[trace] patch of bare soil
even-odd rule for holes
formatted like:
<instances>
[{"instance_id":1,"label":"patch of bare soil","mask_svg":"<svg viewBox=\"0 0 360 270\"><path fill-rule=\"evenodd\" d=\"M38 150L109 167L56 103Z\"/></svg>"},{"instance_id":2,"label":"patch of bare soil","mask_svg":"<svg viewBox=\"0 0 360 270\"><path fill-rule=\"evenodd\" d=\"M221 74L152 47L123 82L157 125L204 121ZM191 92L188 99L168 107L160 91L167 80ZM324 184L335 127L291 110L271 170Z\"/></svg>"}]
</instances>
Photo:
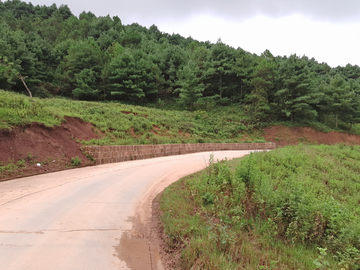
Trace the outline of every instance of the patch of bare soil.
<instances>
[{"instance_id":1,"label":"patch of bare soil","mask_svg":"<svg viewBox=\"0 0 360 270\"><path fill-rule=\"evenodd\" d=\"M128 115L132 114L136 116L140 114L128 111L122 111L122 113ZM146 118L149 116L147 115L140 115L143 116Z\"/></svg>"},{"instance_id":2,"label":"patch of bare soil","mask_svg":"<svg viewBox=\"0 0 360 270\"><path fill-rule=\"evenodd\" d=\"M300 143L319 144L323 144L332 145L340 143L353 144L360 145L360 135L357 135L344 132L338 132L334 131L326 133L319 131L313 129L308 127L295 127L277 126L273 126L265 129L265 133L264 138L267 141L276 143L278 147L281 147L289 145L296 145Z\"/></svg>"},{"instance_id":3,"label":"patch of bare soil","mask_svg":"<svg viewBox=\"0 0 360 270\"><path fill-rule=\"evenodd\" d=\"M137 138L137 136L135 132L133 127L131 127L129 131L131 136L134 138Z\"/></svg>"},{"instance_id":4,"label":"patch of bare soil","mask_svg":"<svg viewBox=\"0 0 360 270\"><path fill-rule=\"evenodd\" d=\"M21 164L20 168L7 170L0 173L0 181L18 177L45 173L72 168L71 159L77 156L81 159L81 166L86 166L94 164L82 153L81 148L80 140L88 140L101 137L101 133L97 132L93 125L77 118L65 117L66 121L59 126L55 127L47 127L42 124L36 123L20 127L14 127L11 131L5 130L0 130L0 165L3 166L9 164ZM40 166L36 165L40 162Z\"/></svg>"},{"instance_id":5,"label":"patch of bare soil","mask_svg":"<svg viewBox=\"0 0 360 270\"><path fill-rule=\"evenodd\" d=\"M186 138L191 137L191 134L186 132L184 132L180 130L178 132L179 136L185 136Z\"/></svg>"},{"instance_id":6,"label":"patch of bare soil","mask_svg":"<svg viewBox=\"0 0 360 270\"><path fill-rule=\"evenodd\" d=\"M132 114L137 115L139 114L128 111L122 111L122 113L127 115Z\"/></svg>"},{"instance_id":7,"label":"patch of bare soil","mask_svg":"<svg viewBox=\"0 0 360 270\"><path fill-rule=\"evenodd\" d=\"M151 133L155 135L159 136L159 133L161 133L161 129L157 126L155 125L151 126L153 127L153 129L149 131Z\"/></svg>"}]
</instances>

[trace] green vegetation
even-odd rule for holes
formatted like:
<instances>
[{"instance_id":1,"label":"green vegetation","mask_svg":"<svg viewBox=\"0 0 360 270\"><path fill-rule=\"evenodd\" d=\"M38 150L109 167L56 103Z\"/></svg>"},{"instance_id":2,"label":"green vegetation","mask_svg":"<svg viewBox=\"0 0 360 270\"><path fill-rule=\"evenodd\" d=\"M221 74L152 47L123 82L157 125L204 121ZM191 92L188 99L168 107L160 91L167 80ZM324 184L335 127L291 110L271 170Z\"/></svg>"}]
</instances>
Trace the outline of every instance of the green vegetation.
<instances>
[{"instance_id":1,"label":"green vegetation","mask_svg":"<svg viewBox=\"0 0 360 270\"><path fill-rule=\"evenodd\" d=\"M8 161L5 166L0 163L0 179L2 175L2 174L6 172L13 172L20 168L23 168L25 165L25 160L20 160L15 163L14 161Z\"/></svg>"},{"instance_id":2,"label":"green vegetation","mask_svg":"<svg viewBox=\"0 0 360 270\"><path fill-rule=\"evenodd\" d=\"M76 117L95 125L94 131L99 133L101 138L81 143L98 145L129 144L263 142L261 128L271 124L298 125L309 126L321 131L348 130L360 134L360 67L351 65L333 68L304 56L274 56L267 49L260 55L252 54L240 48L232 48L219 40L214 44L162 32L154 25L148 28L135 24L123 25L119 17L97 17L90 12L83 12L76 18L66 5L37 6L18 0L0 1L0 90L0 126L0 130L37 122L50 126L60 125L68 117ZM225 162L210 165L205 174L182 181L167 189L162 200L163 218L170 248L183 248L181 269L197 268L212 269L321 269L331 268L359 269L360 232L359 207L359 148L340 145L311 147L300 146L281 149L272 152L253 155L243 160L234 173ZM26 160L0 165L0 172L11 172L25 166ZM24 78L35 98L30 98L18 93L28 94L20 78ZM80 158L72 157L70 167L82 164ZM228 163L234 167L235 160ZM298 140L306 143L305 137Z\"/></svg>"},{"instance_id":3,"label":"green vegetation","mask_svg":"<svg viewBox=\"0 0 360 270\"><path fill-rule=\"evenodd\" d=\"M107 103L80 101L56 98L47 99L31 98L15 93L0 90L0 102L2 106L0 110L0 129L5 129L17 125L23 125L38 122L48 126L60 125L64 121L66 116L80 118L95 125L97 129L105 133L104 137L86 142L86 144L104 145L119 144L148 144L175 143L238 142L245 139L242 135L247 134L247 142L263 140L260 132L253 129L254 125L247 123L248 119L241 111L240 106L230 106L217 108L208 112L201 110L192 112L186 111L166 110L114 103Z\"/></svg>"},{"instance_id":4,"label":"green vegetation","mask_svg":"<svg viewBox=\"0 0 360 270\"><path fill-rule=\"evenodd\" d=\"M360 147L341 145L333 146L306 146L302 145L284 148L265 153L256 153L241 159L216 163L211 159L208 168L203 172L184 178L166 189L160 202L163 213L162 218L167 239L167 251L181 250L181 260L177 269L337 269L360 269L360 176Z\"/></svg>"},{"instance_id":5,"label":"green vegetation","mask_svg":"<svg viewBox=\"0 0 360 270\"><path fill-rule=\"evenodd\" d=\"M77 156L76 157L72 157L71 160L71 165L73 166L77 166L81 165L82 160Z\"/></svg>"},{"instance_id":6,"label":"green vegetation","mask_svg":"<svg viewBox=\"0 0 360 270\"><path fill-rule=\"evenodd\" d=\"M225 44L220 40L214 44L209 42L200 42L190 37L185 38L177 34L162 33L155 25L147 28L134 23L130 25L123 25L119 17L97 17L90 12L83 12L76 18L66 5L37 6L18 0L0 1L0 89L28 94L20 78L24 78L32 93L36 97L44 98L58 96L80 100L97 101L120 101L138 105L149 104L157 106L171 102L177 104L179 108L194 111L201 109L206 111L215 106L235 104L247 112L252 123L275 121L305 121L321 122L330 127L350 130L360 120L360 68L349 64L345 67L330 68L326 63L318 63L315 59L304 56L291 55L287 57L274 56L267 49L260 55L255 55L240 48L233 48Z\"/></svg>"},{"instance_id":7,"label":"green vegetation","mask_svg":"<svg viewBox=\"0 0 360 270\"><path fill-rule=\"evenodd\" d=\"M16 162L13 160L9 160L6 162L0 162L0 179L6 177L7 174L11 173L20 172L19 174L21 175L21 169L26 168L27 165L35 165L36 163L36 156L33 156L30 151L27 156L23 159L19 160Z\"/></svg>"}]
</instances>

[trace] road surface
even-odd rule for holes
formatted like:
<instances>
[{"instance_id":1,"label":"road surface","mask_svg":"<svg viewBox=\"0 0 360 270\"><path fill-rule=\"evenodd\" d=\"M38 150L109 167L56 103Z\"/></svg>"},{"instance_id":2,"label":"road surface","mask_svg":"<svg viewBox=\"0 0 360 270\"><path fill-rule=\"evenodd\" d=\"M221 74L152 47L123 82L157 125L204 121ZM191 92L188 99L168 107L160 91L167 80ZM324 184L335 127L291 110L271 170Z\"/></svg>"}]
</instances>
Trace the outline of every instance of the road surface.
<instances>
[{"instance_id":1,"label":"road surface","mask_svg":"<svg viewBox=\"0 0 360 270\"><path fill-rule=\"evenodd\" d=\"M0 183L0 269L13 270L21 269L32 270L74 270L84 269L88 270L137 269L163 269L155 246L151 245L147 225L151 217L151 204L156 195L162 191L165 187L184 176L205 168L211 153L218 159L239 157L249 153L249 151L223 151L191 154L100 165L23 178Z\"/></svg>"}]
</instances>

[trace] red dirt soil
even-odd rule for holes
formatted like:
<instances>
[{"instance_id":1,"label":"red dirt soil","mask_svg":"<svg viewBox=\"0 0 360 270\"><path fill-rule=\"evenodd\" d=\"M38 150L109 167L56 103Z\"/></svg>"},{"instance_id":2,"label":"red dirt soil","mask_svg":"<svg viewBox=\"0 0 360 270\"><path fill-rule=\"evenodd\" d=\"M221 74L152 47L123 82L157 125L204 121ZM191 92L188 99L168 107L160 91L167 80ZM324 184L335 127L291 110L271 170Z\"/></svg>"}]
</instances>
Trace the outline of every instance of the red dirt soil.
<instances>
[{"instance_id":1,"label":"red dirt soil","mask_svg":"<svg viewBox=\"0 0 360 270\"><path fill-rule=\"evenodd\" d=\"M5 130L0 130L0 166L17 162L23 160L24 164L19 168L15 170L11 170L0 172L0 181L12 178L73 168L71 164L71 158L78 156L82 161L80 166L86 166L94 164L80 150L81 145L79 141L84 140L86 141L94 138L98 138L101 133L97 132L93 125L77 118L73 118L65 117L66 121L59 126L49 128L41 124L37 123L21 127L14 127L11 131ZM41 166L37 166L39 162Z\"/></svg>"},{"instance_id":2,"label":"red dirt soil","mask_svg":"<svg viewBox=\"0 0 360 270\"><path fill-rule=\"evenodd\" d=\"M71 158L78 156L82 161L80 166L88 166L94 164L81 151L81 145L79 141L85 140L86 141L96 138L100 138L103 134L97 130L91 123L86 123L82 119L66 117L66 121L59 126L50 128L38 123L20 127L14 127L11 131L5 130L0 130L0 166L22 162L21 168L0 171L0 181L18 177L44 173L73 168L71 162ZM280 147L302 143L319 144L335 144L339 143L360 144L360 136L343 132L333 132L325 133L306 127L295 127L273 126L265 129L264 135L265 141L274 142ZM190 134L179 131L179 135L186 137L192 136ZM154 126L153 130L158 137L159 127ZM137 136L132 127L130 131L132 136ZM37 166L39 162L41 166Z\"/></svg>"},{"instance_id":3,"label":"red dirt soil","mask_svg":"<svg viewBox=\"0 0 360 270\"><path fill-rule=\"evenodd\" d=\"M296 145L300 143L317 144L324 144L331 145L340 143L353 144L360 145L360 135L357 135L344 132L337 132L333 131L328 133L320 132L308 127L293 127L277 126L273 126L265 129L264 139L269 142L273 142L277 144L278 147L281 147L289 145Z\"/></svg>"}]
</instances>

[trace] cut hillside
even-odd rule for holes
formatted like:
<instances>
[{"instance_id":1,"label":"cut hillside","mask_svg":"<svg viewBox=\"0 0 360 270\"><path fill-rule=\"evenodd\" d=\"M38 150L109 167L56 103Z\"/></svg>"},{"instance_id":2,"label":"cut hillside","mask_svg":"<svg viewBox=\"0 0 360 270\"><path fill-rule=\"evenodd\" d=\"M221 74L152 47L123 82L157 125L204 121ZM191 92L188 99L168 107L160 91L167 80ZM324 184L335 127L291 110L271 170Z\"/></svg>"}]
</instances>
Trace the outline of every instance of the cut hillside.
<instances>
[{"instance_id":1,"label":"cut hillside","mask_svg":"<svg viewBox=\"0 0 360 270\"><path fill-rule=\"evenodd\" d=\"M333 132L325 133L306 127L295 127L275 126L262 129L255 128L247 114L243 111L241 106L220 106L208 110L186 111L165 109L159 104L159 108L145 107L109 102L94 102L78 101L56 98L40 99L0 90L0 180L48 172L93 164L80 150L82 145L130 145L153 144L204 143L251 143L274 142L279 146L302 143L321 144L332 144L341 143L360 144L360 136L342 132Z\"/></svg>"},{"instance_id":2,"label":"cut hillside","mask_svg":"<svg viewBox=\"0 0 360 270\"><path fill-rule=\"evenodd\" d=\"M345 132L331 131L326 133L307 127L298 127L276 126L272 126L265 129L264 136L265 141L276 143L278 147L281 147L289 145L296 145L300 143L309 144L321 144L332 145L341 143L359 145L360 143L360 135L353 134Z\"/></svg>"},{"instance_id":3,"label":"cut hillside","mask_svg":"<svg viewBox=\"0 0 360 270\"><path fill-rule=\"evenodd\" d=\"M36 122L22 126L17 126L10 129L4 129L0 131L0 181L13 178L38 174L73 168L75 167L71 160L77 157L81 158L81 164L76 166L87 166L95 164L81 151L82 143L100 139L105 136L101 131L97 130L95 126L78 118L65 117L65 121L59 126L49 127ZM335 144L339 143L356 144L360 144L360 136L343 132L332 132L326 133L318 131L308 127L295 127L274 126L264 129L264 140L275 143L280 147L288 145L295 145L300 143L319 144ZM187 138L189 138L189 143L193 143L190 133L182 137L185 143ZM131 133L134 137L139 136L132 128ZM165 132L162 136L159 132L156 137L168 136ZM154 132L158 132L158 127L154 126ZM40 166L36 165L40 162Z\"/></svg>"},{"instance_id":4,"label":"cut hillside","mask_svg":"<svg viewBox=\"0 0 360 270\"><path fill-rule=\"evenodd\" d=\"M88 166L94 164L82 153L81 148L80 140L89 140L99 138L99 136L92 124L85 122L82 119L66 117L66 122L63 122L60 126L50 127L37 123L15 127L10 130L6 129L0 131L0 166L0 180L50 172L72 168L74 164L71 162L77 157L81 159L81 164L76 166Z\"/></svg>"}]
</instances>

